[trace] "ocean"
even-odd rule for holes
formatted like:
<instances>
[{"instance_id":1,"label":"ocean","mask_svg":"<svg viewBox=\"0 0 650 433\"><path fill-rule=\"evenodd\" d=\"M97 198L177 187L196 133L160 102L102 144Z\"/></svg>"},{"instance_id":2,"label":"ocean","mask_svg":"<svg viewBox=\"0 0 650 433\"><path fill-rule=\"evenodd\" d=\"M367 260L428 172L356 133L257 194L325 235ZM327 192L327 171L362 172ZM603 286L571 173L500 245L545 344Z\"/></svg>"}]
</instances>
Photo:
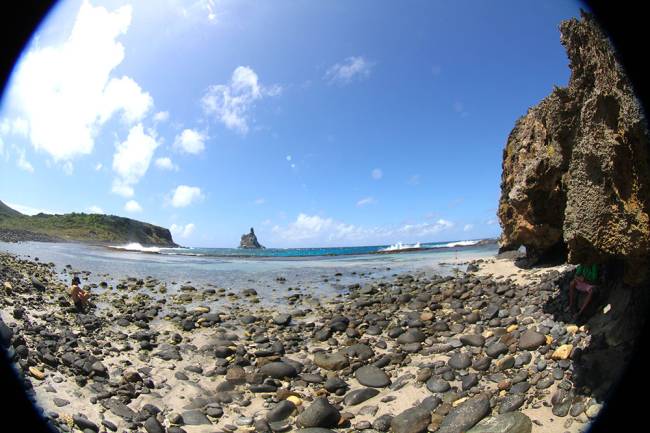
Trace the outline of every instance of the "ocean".
<instances>
[{"instance_id":1,"label":"ocean","mask_svg":"<svg viewBox=\"0 0 650 433\"><path fill-rule=\"evenodd\" d=\"M380 279L388 279L397 274L421 272L432 274L451 275L455 269L465 270L467 261L494 256L498 248L496 244L478 244L475 240L439 243L425 243L418 245L393 245L354 247L248 250L219 248L144 248L136 244L109 247L72 243L48 243L42 242L0 243L0 250L47 263L52 262L63 279L69 280L74 272L91 271L90 275L84 278L83 284L107 282L110 286L127 277L143 278L153 277L168 284L168 293L174 293L180 285L190 283L199 289L204 286L222 287L235 292L252 287L257 291L261 300L272 302L277 296L278 289L295 288L303 292L321 296L333 295L347 291L348 285Z\"/></svg>"}]
</instances>

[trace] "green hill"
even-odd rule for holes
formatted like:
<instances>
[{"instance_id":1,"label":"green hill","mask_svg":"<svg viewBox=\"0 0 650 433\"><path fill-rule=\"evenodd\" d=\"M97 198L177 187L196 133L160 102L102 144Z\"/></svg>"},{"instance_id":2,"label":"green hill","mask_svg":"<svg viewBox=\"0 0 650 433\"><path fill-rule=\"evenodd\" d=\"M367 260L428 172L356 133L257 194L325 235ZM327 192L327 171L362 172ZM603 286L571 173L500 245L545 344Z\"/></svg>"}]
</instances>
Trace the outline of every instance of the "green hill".
<instances>
[{"instance_id":1,"label":"green hill","mask_svg":"<svg viewBox=\"0 0 650 433\"><path fill-rule=\"evenodd\" d=\"M11 240L40 240L44 239L100 243L122 243L137 242L143 245L168 246L176 246L168 229L128 218L111 215L76 213L51 215L42 213L32 216L25 215L9 207L0 200L0 234Z\"/></svg>"}]
</instances>

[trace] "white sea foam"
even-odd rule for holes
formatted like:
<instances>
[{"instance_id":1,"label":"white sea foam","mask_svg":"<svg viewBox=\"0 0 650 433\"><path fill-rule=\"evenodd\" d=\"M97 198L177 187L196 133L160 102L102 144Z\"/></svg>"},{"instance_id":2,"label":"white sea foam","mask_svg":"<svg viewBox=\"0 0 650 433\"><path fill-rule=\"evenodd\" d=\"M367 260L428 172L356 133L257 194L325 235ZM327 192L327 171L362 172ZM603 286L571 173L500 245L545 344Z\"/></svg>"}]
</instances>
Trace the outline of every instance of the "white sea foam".
<instances>
[{"instance_id":1,"label":"white sea foam","mask_svg":"<svg viewBox=\"0 0 650 433\"><path fill-rule=\"evenodd\" d=\"M158 247L143 247L140 243L135 242L129 243L125 245L114 246L110 246L110 248L129 251L135 251L153 253L159 253L161 249Z\"/></svg>"},{"instance_id":2,"label":"white sea foam","mask_svg":"<svg viewBox=\"0 0 650 433\"><path fill-rule=\"evenodd\" d=\"M396 251L408 249L414 249L421 248L421 246L419 242L416 243L411 245L407 244L403 244L400 242L397 243L392 245L386 248L379 250L384 252L391 251Z\"/></svg>"},{"instance_id":3,"label":"white sea foam","mask_svg":"<svg viewBox=\"0 0 650 433\"><path fill-rule=\"evenodd\" d=\"M441 245L437 245L431 247L435 248L448 248L462 246L470 246L478 244L481 241L477 240L466 240L462 241L451 242Z\"/></svg>"}]
</instances>

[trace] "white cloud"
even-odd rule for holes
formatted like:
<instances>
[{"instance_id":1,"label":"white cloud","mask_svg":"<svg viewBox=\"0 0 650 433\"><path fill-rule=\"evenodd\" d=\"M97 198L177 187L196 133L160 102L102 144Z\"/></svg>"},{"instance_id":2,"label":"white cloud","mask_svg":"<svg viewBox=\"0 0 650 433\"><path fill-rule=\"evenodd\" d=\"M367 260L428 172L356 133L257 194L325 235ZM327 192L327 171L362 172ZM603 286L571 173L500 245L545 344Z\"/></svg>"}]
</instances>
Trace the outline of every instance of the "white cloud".
<instances>
[{"instance_id":1,"label":"white cloud","mask_svg":"<svg viewBox=\"0 0 650 433\"><path fill-rule=\"evenodd\" d=\"M353 56L346 59L341 63L338 63L330 67L325 74L325 79L331 83L335 83L343 85L348 84L355 80L360 80L368 77L374 65L375 64L360 56L357 57Z\"/></svg>"},{"instance_id":2,"label":"white cloud","mask_svg":"<svg viewBox=\"0 0 650 433\"><path fill-rule=\"evenodd\" d=\"M254 204L259 205L265 204L266 203L266 199L264 198L259 198L254 201Z\"/></svg>"},{"instance_id":3,"label":"white cloud","mask_svg":"<svg viewBox=\"0 0 650 433\"><path fill-rule=\"evenodd\" d=\"M137 213L142 212L142 208L138 202L134 200L130 200L124 205L124 210L130 213Z\"/></svg>"},{"instance_id":4,"label":"white cloud","mask_svg":"<svg viewBox=\"0 0 650 433\"><path fill-rule=\"evenodd\" d=\"M191 129L184 129L181 134L177 135L174 143L173 147L179 151L191 154L199 154L204 150L205 146L204 142L207 137L201 133L195 130Z\"/></svg>"},{"instance_id":5,"label":"white cloud","mask_svg":"<svg viewBox=\"0 0 650 433\"><path fill-rule=\"evenodd\" d=\"M374 168L371 173L371 177L375 180L380 180L383 176L383 172L381 169L377 168Z\"/></svg>"},{"instance_id":6,"label":"white cloud","mask_svg":"<svg viewBox=\"0 0 650 433\"><path fill-rule=\"evenodd\" d=\"M180 185L173 190L172 195L171 203L173 207L185 207L204 198L200 188L191 186L184 185Z\"/></svg>"},{"instance_id":7,"label":"white cloud","mask_svg":"<svg viewBox=\"0 0 650 433\"><path fill-rule=\"evenodd\" d=\"M102 170L103 166L103 164L101 163L97 163L95 166L95 171L99 171Z\"/></svg>"},{"instance_id":8,"label":"white cloud","mask_svg":"<svg viewBox=\"0 0 650 433\"><path fill-rule=\"evenodd\" d=\"M193 223L188 223L187 225L183 225L171 224L170 230L173 236L177 236L182 238L186 238L190 236L194 232L195 226Z\"/></svg>"},{"instance_id":9,"label":"white cloud","mask_svg":"<svg viewBox=\"0 0 650 433\"><path fill-rule=\"evenodd\" d=\"M286 160L290 162L292 160L292 156L291 155L287 155L286 158Z\"/></svg>"},{"instance_id":10,"label":"white cloud","mask_svg":"<svg viewBox=\"0 0 650 433\"><path fill-rule=\"evenodd\" d=\"M178 166L172 162L172 160L168 157L160 157L155 160L155 166L161 170L165 170L178 171Z\"/></svg>"},{"instance_id":11,"label":"white cloud","mask_svg":"<svg viewBox=\"0 0 650 433\"><path fill-rule=\"evenodd\" d=\"M490 219L486 221L486 224L489 225L493 225L498 223L497 219Z\"/></svg>"},{"instance_id":12,"label":"white cloud","mask_svg":"<svg viewBox=\"0 0 650 433\"><path fill-rule=\"evenodd\" d=\"M202 104L205 114L213 116L228 128L246 134L249 129L250 114L249 113L255 102L269 96L276 96L280 94L282 89L277 85L266 87L260 84L258 77L254 70L246 66L239 66L234 71L229 84L210 85L202 99Z\"/></svg>"},{"instance_id":13,"label":"white cloud","mask_svg":"<svg viewBox=\"0 0 650 433\"><path fill-rule=\"evenodd\" d=\"M32 165L26 158L24 149L20 151L19 152L17 163L17 165L20 169L30 173L34 173L34 169Z\"/></svg>"},{"instance_id":14,"label":"white cloud","mask_svg":"<svg viewBox=\"0 0 650 433\"><path fill-rule=\"evenodd\" d=\"M105 213L103 209L101 207L94 205L91 206L87 208L88 212L95 214L103 214Z\"/></svg>"},{"instance_id":15,"label":"white cloud","mask_svg":"<svg viewBox=\"0 0 650 433\"><path fill-rule=\"evenodd\" d=\"M111 191L116 194L128 198L133 197L134 193L134 189L130 185L126 184L120 179L114 179L112 185Z\"/></svg>"},{"instance_id":16,"label":"white cloud","mask_svg":"<svg viewBox=\"0 0 650 433\"><path fill-rule=\"evenodd\" d=\"M112 167L117 176L113 183L112 191L125 197L133 197L133 187L147 171L151 161L154 152L159 144L153 136L145 133L141 123L130 129L127 139L116 146L116 151L113 157L113 163Z\"/></svg>"},{"instance_id":17,"label":"white cloud","mask_svg":"<svg viewBox=\"0 0 650 433\"><path fill-rule=\"evenodd\" d=\"M83 1L70 34L65 42L58 46L34 46L21 60L12 79L8 100L9 111L18 116L24 117L32 146L49 154L55 162L70 160L78 156L90 154L94 146L94 140L101 126L117 112L121 111L123 120L128 123L136 122L143 118L153 104L152 98L131 77L111 78L111 72L124 60L125 48L116 38L126 33L131 21L132 7L127 5L110 12L103 7L94 7L87 1Z\"/></svg>"},{"instance_id":18,"label":"white cloud","mask_svg":"<svg viewBox=\"0 0 650 433\"><path fill-rule=\"evenodd\" d=\"M454 226L453 222L443 219L439 219L433 223L405 224L398 228L396 232L401 233L408 235L423 236L434 235L444 230L450 229Z\"/></svg>"},{"instance_id":19,"label":"white cloud","mask_svg":"<svg viewBox=\"0 0 650 433\"><path fill-rule=\"evenodd\" d=\"M467 232L472 230L474 227L474 225L472 224L466 224L463 229L463 231Z\"/></svg>"},{"instance_id":20,"label":"white cloud","mask_svg":"<svg viewBox=\"0 0 650 433\"><path fill-rule=\"evenodd\" d=\"M167 111L161 111L154 114L153 119L156 122L166 122L169 118L169 112Z\"/></svg>"},{"instance_id":21,"label":"white cloud","mask_svg":"<svg viewBox=\"0 0 650 433\"><path fill-rule=\"evenodd\" d=\"M338 245L347 244L362 244L383 243L399 241L424 241L431 240L431 237L454 227L454 223L448 220L440 219L432 223L412 224L405 224L398 226L381 226L369 227L351 224L315 215L300 213L295 221L283 226L275 225L270 232L276 237L276 241L287 245L306 244L315 245L334 244Z\"/></svg>"},{"instance_id":22,"label":"white cloud","mask_svg":"<svg viewBox=\"0 0 650 433\"><path fill-rule=\"evenodd\" d=\"M357 207L361 207L372 204L376 204L377 202L375 198L371 197L366 197L361 199L356 203Z\"/></svg>"}]
</instances>

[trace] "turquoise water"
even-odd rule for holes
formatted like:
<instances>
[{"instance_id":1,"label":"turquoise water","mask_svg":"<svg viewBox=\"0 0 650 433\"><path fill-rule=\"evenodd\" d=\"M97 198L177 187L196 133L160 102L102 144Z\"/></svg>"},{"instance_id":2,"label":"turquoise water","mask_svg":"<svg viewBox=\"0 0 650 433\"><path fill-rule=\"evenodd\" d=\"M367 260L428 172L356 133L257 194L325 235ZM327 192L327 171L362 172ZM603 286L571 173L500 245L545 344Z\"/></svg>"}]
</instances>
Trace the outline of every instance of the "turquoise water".
<instances>
[{"instance_id":1,"label":"turquoise water","mask_svg":"<svg viewBox=\"0 0 650 433\"><path fill-rule=\"evenodd\" d=\"M451 274L455 265L463 271L468 260L494 256L498 248L496 244L425 249L425 245L442 245L438 244L422 244L420 250L398 253L372 254L387 246L340 248L324 248L281 250L197 249L185 250L161 250L154 254L81 244L28 242L18 243L0 243L0 251L7 251L23 257L36 258L45 263L53 262L64 280L70 280L70 272L64 273L65 265L70 265L72 272L91 271L90 277L84 277L83 283L107 281L111 285L126 277L144 278L151 276L168 283L168 292L172 293L182 284L190 282L198 288L210 285L237 291L248 288L255 288L263 300L279 300L289 287L298 288L304 293L327 296L345 292L350 284L364 284L374 280L391 279L395 274L420 272L442 274ZM286 279L285 283L279 283L278 278ZM242 257L242 252L251 253L246 257Z\"/></svg>"},{"instance_id":2,"label":"turquoise water","mask_svg":"<svg viewBox=\"0 0 650 433\"><path fill-rule=\"evenodd\" d=\"M341 256L396 252L403 250L423 250L458 248L466 248L478 244L479 240L465 240L460 241L407 244L365 246L345 247L295 248L286 248L282 249L276 248L252 249L228 248L172 248L144 247L137 243L110 246L114 249L171 255L224 257L275 257L280 258L301 257Z\"/></svg>"}]
</instances>

